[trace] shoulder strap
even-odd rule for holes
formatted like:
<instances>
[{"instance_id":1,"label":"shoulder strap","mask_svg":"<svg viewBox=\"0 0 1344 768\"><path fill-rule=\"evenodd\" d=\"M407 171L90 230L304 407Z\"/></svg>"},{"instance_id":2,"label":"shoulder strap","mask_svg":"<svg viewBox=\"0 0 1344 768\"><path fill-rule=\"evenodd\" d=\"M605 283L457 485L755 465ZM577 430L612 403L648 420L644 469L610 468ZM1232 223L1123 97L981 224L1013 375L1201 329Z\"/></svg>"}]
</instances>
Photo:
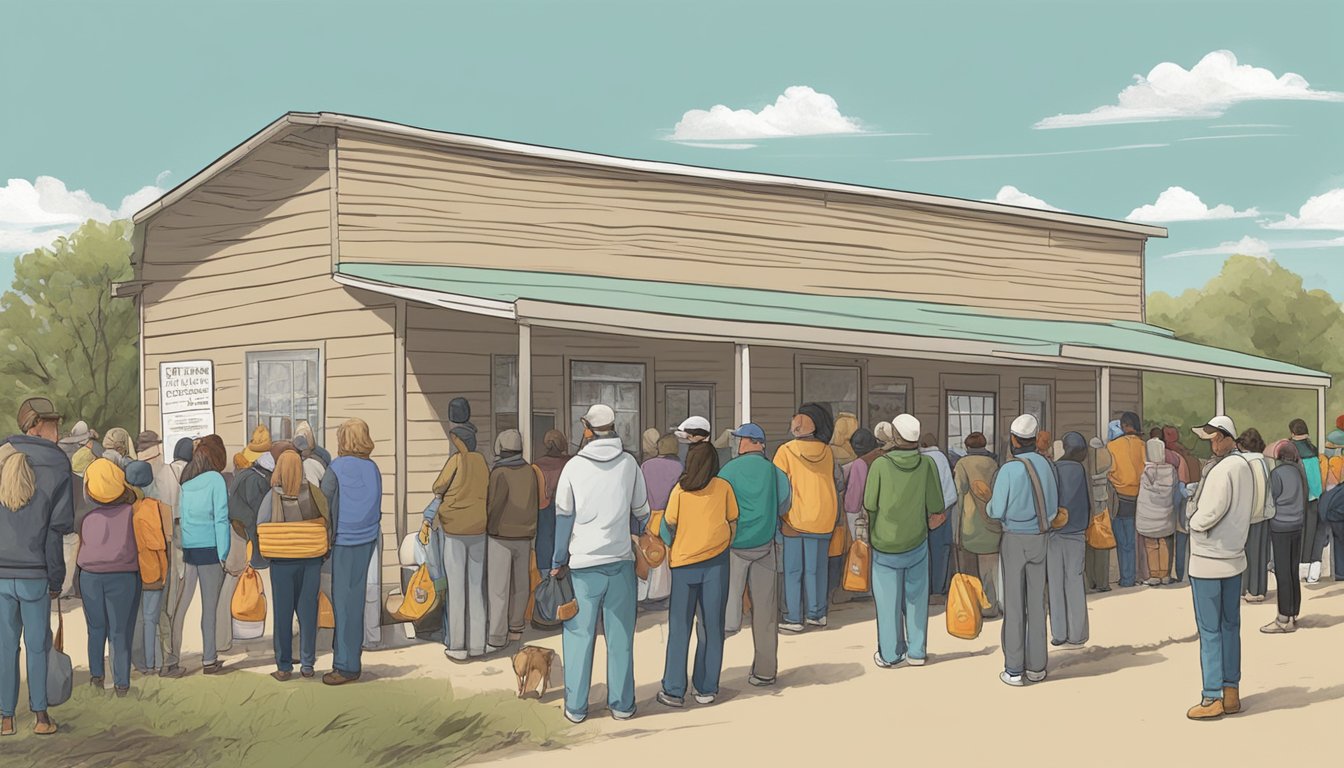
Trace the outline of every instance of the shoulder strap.
<instances>
[{"instance_id":1,"label":"shoulder strap","mask_svg":"<svg viewBox=\"0 0 1344 768\"><path fill-rule=\"evenodd\" d=\"M283 501L281 495L277 490L273 488L270 495L272 499L271 510L271 523L282 523L286 522L283 509Z\"/></svg>"},{"instance_id":2,"label":"shoulder strap","mask_svg":"<svg viewBox=\"0 0 1344 768\"><path fill-rule=\"evenodd\" d=\"M1022 457L1015 457L1015 460L1023 464L1031 483L1035 502L1038 524L1041 533L1045 533L1050 529L1046 516L1043 489L1038 474L1030 461Z\"/></svg>"}]
</instances>

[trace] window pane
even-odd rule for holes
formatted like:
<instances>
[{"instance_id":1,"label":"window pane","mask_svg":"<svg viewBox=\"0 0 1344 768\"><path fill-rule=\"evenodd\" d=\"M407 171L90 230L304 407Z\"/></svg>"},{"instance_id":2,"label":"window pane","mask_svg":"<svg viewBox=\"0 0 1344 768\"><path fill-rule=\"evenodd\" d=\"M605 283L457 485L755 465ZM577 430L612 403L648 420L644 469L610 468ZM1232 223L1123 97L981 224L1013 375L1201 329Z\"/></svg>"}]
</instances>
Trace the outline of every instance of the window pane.
<instances>
[{"instance_id":1,"label":"window pane","mask_svg":"<svg viewBox=\"0 0 1344 768\"><path fill-rule=\"evenodd\" d=\"M246 419L244 439L249 438L252 429L259 424L268 427L274 440L291 439L299 421L309 421L316 433L321 434L319 355L317 350L285 351L246 353L247 386Z\"/></svg>"},{"instance_id":2,"label":"window pane","mask_svg":"<svg viewBox=\"0 0 1344 768\"><path fill-rule=\"evenodd\" d=\"M496 355L493 359L492 394L493 408L496 413L518 413L518 394L519 388L517 355Z\"/></svg>"},{"instance_id":3,"label":"window pane","mask_svg":"<svg viewBox=\"0 0 1344 768\"><path fill-rule=\"evenodd\" d=\"M1046 384L1023 384L1023 412L1032 415L1037 418L1040 428L1044 430L1050 430L1049 420L1051 393L1051 387Z\"/></svg>"},{"instance_id":4,"label":"window pane","mask_svg":"<svg viewBox=\"0 0 1344 768\"><path fill-rule=\"evenodd\" d=\"M860 370L856 367L841 367L806 365L802 366L802 402L817 402L829 406L833 416L837 417L842 413L858 414L858 409L860 382Z\"/></svg>"},{"instance_id":5,"label":"window pane","mask_svg":"<svg viewBox=\"0 0 1344 768\"><path fill-rule=\"evenodd\" d=\"M571 420L575 443L579 440L583 429L580 419L591 405L600 403L612 407L616 414L616 431L627 447L638 445L638 437L642 422L642 403L644 368L642 364L589 362L572 362L571 367Z\"/></svg>"},{"instance_id":6,"label":"window pane","mask_svg":"<svg viewBox=\"0 0 1344 768\"><path fill-rule=\"evenodd\" d=\"M666 422L663 428L667 431L671 431L689 416L690 402L689 390L681 387L667 387L665 391L665 408Z\"/></svg>"},{"instance_id":7,"label":"window pane","mask_svg":"<svg viewBox=\"0 0 1344 768\"><path fill-rule=\"evenodd\" d=\"M711 422L711 432L712 430L713 418L711 399L711 392L708 388L695 388L690 390L690 400L689 415L695 415L702 416Z\"/></svg>"},{"instance_id":8,"label":"window pane","mask_svg":"<svg viewBox=\"0 0 1344 768\"><path fill-rule=\"evenodd\" d=\"M644 374L644 368L642 364L587 362L576 361L571 364L571 374L572 380L597 380L642 382Z\"/></svg>"},{"instance_id":9,"label":"window pane","mask_svg":"<svg viewBox=\"0 0 1344 768\"><path fill-rule=\"evenodd\" d=\"M948 444L949 450L965 456L965 437L974 432L980 432L984 434L990 447L994 446L995 399L993 395L980 393L968 394L948 393Z\"/></svg>"}]
</instances>

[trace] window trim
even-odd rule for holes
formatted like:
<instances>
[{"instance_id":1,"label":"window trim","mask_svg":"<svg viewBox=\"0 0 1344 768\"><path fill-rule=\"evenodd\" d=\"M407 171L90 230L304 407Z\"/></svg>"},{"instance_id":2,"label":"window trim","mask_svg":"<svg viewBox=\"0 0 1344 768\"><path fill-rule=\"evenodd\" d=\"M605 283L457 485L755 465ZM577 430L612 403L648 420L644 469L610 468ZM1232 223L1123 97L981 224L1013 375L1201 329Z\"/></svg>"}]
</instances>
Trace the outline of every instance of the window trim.
<instances>
[{"instance_id":1,"label":"window trim","mask_svg":"<svg viewBox=\"0 0 1344 768\"><path fill-rule=\"evenodd\" d=\"M496 438L501 432L499 421L500 415L512 414L521 428L520 404L516 396L513 410L498 410L495 401L495 380L497 362L502 358L514 358L515 376L518 376L518 354L514 353L495 353L490 355L490 418L492 429L492 433ZM521 386L520 379L517 386Z\"/></svg>"},{"instance_id":2,"label":"window trim","mask_svg":"<svg viewBox=\"0 0 1344 768\"><path fill-rule=\"evenodd\" d=\"M1036 378L1022 378L1019 384L1019 409L1022 413L1026 413L1025 404L1026 400L1025 391L1028 386L1045 386L1048 392L1045 404L1045 423L1041 425L1041 429L1050 431L1056 440L1060 437L1054 427L1056 422L1055 403L1057 388L1055 380Z\"/></svg>"},{"instance_id":3,"label":"window trim","mask_svg":"<svg viewBox=\"0 0 1344 768\"><path fill-rule=\"evenodd\" d=\"M660 383L658 393L663 406L661 415L665 420L667 416L666 410L667 388L708 389L710 399L709 412L706 416L711 426L711 439L715 438L714 427L716 420L717 396L715 384L711 382L697 381L673 381ZM679 425L669 423L661 434L667 434L676 429ZM653 427L656 428L656 421Z\"/></svg>"},{"instance_id":4,"label":"window trim","mask_svg":"<svg viewBox=\"0 0 1344 768\"><path fill-rule=\"evenodd\" d=\"M903 384L906 390L907 407L905 413L914 414L914 377L900 376L869 375L866 380L866 385L864 389L865 394L870 404L871 398L875 391L873 387L875 383L886 383ZM869 405L864 408L864 415L866 418ZM879 394L891 394L883 392Z\"/></svg>"},{"instance_id":5,"label":"window trim","mask_svg":"<svg viewBox=\"0 0 1344 768\"><path fill-rule=\"evenodd\" d=\"M978 388L949 387L943 389L941 408L942 414L940 427L942 448L947 452L951 452L950 421L951 412L949 400L955 396L978 397L993 399L994 406L990 421L994 428L991 446L997 446L1001 439L999 423L1001 415L1001 396L997 391Z\"/></svg>"},{"instance_id":6,"label":"window trim","mask_svg":"<svg viewBox=\"0 0 1344 768\"><path fill-rule=\"evenodd\" d=\"M565 421L565 431L574 432L576 425L571 419L573 404L573 367L575 363L587 363L637 365L643 366L644 372L641 382L640 412L635 445L622 446L628 451L639 451L638 439L646 427L648 414L651 408L656 406L654 395L655 370L653 359L623 356L605 356L601 358L586 355L582 356L565 355L563 359L562 380L563 401L561 405ZM582 433L577 434L567 434L573 451L581 445Z\"/></svg>"},{"instance_id":7,"label":"window trim","mask_svg":"<svg viewBox=\"0 0 1344 768\"><path fill-rule=\"evenodd\" d=\"M249 386L252 364L268 360L286 360L307 359L300 356L311 354L316 355L316 385L317 417L315 423L310 420L310 425L319 441L323 441L325 433L325 421L328 416L326 400L326 351L324 342L317 342L311 347L298 347L286 346L244 350L244 368L242 385L243 393L242 444L247 445L251 439L251 433L256 424L251 424L252 412L250 398L252 394Z\"/></svg>"},{"instance_id":8,"label":"window trim","mask_svg":"<svg viewBox=\"0 0 1344 768\"><path fill-rule=\"evenodd\" d=\"M862 420L866 412L868 379L867 358L827 357L797 355L795 359L795 395L799 404L807 401L804 391L804 368L857 369L859 379L856 395L857 400L855 416ZM832 418L838 418L839 413L833 413Z\"/></svg>"}]
</instances>

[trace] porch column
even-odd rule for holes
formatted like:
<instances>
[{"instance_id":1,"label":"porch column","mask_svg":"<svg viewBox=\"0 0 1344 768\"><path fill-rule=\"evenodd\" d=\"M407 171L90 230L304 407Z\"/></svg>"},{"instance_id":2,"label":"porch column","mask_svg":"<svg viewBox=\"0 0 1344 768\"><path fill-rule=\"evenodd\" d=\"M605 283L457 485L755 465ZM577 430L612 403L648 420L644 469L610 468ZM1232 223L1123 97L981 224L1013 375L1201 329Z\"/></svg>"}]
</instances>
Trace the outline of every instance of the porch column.
<instances>
[{"instance_id":1,"label":"porch column","mask_svg":"<svg viewBox=\"0 0 1344 768\"><path fill-rule=\"evenodd\" d=\"M1101 367L1098 373L1097 431L1097 436L1105 442L1107 434L1107 426L1110 422L1111 406L1111 369L1107 367Z\"/></svg>"},{"instance_id":2,"label":"porch column","mask_svg":"<svg viewBox=\"0 0 1344 768\"><path fill-rule=\"evenodd\" d=\"M735 380L735 391L734 428L751 420L751 386L750 363L750 347L746 344L736 344L734 372Z\"/></svg>"},{"instance_id":3,"label":"porch column","mask_svg":"<svg viewBox=\"0 0 1344 768\"><path fill-rule=\"evenodd\" d=\"M1317 404L1318 432L1317 440L1319 444L1324 445L1327 432L1326 387L1319 387L1317 390ZM1337 547L1344 544L1336 544Z\"/></svg>"},{"instance_id":4,"label":"porch column","mask_svg":"<svg viewBox=\"0 0 1344 768\"><path fill-rule=\"evenodd\" d=\"M1215 392L1215 415L1226 415L1225 406L1225 384L1222 378L1214 378Z\"/></svg>"},{"instance_id":5,"label":"porch column","mask_svg":"<svg viewBox=\"0 0 1344 768\"><path fill-rule=\"evenodd\" d=\"M517 374L518 378L518 423L523 445L523 455L526 461L533 461L532 410L532 366L531 329L530 325L519 323L518 330Z\"/></svg>"}]
</instances>

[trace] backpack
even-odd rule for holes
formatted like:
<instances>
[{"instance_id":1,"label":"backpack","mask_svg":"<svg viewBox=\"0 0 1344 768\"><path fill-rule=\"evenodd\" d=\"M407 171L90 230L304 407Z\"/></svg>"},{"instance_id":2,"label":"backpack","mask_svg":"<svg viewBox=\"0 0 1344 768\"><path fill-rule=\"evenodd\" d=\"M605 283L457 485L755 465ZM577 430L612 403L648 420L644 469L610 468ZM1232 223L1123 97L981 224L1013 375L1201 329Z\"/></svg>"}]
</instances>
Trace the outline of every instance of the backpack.
<instances>
[{"instance_id":1,"label":"backpack","mask_svg":"<svg viewBox=\"0 0 1344 768\"><path fill-rule=\"evenodd\" d=\"M325 556L329 549L329 538L326 522L312 497L309 487L305 485L297 497L285 497L276 488L271 491L271 522L257 524L257 537L261 554L268 559L305 559Z\"/></svg>"}]
</instances>

